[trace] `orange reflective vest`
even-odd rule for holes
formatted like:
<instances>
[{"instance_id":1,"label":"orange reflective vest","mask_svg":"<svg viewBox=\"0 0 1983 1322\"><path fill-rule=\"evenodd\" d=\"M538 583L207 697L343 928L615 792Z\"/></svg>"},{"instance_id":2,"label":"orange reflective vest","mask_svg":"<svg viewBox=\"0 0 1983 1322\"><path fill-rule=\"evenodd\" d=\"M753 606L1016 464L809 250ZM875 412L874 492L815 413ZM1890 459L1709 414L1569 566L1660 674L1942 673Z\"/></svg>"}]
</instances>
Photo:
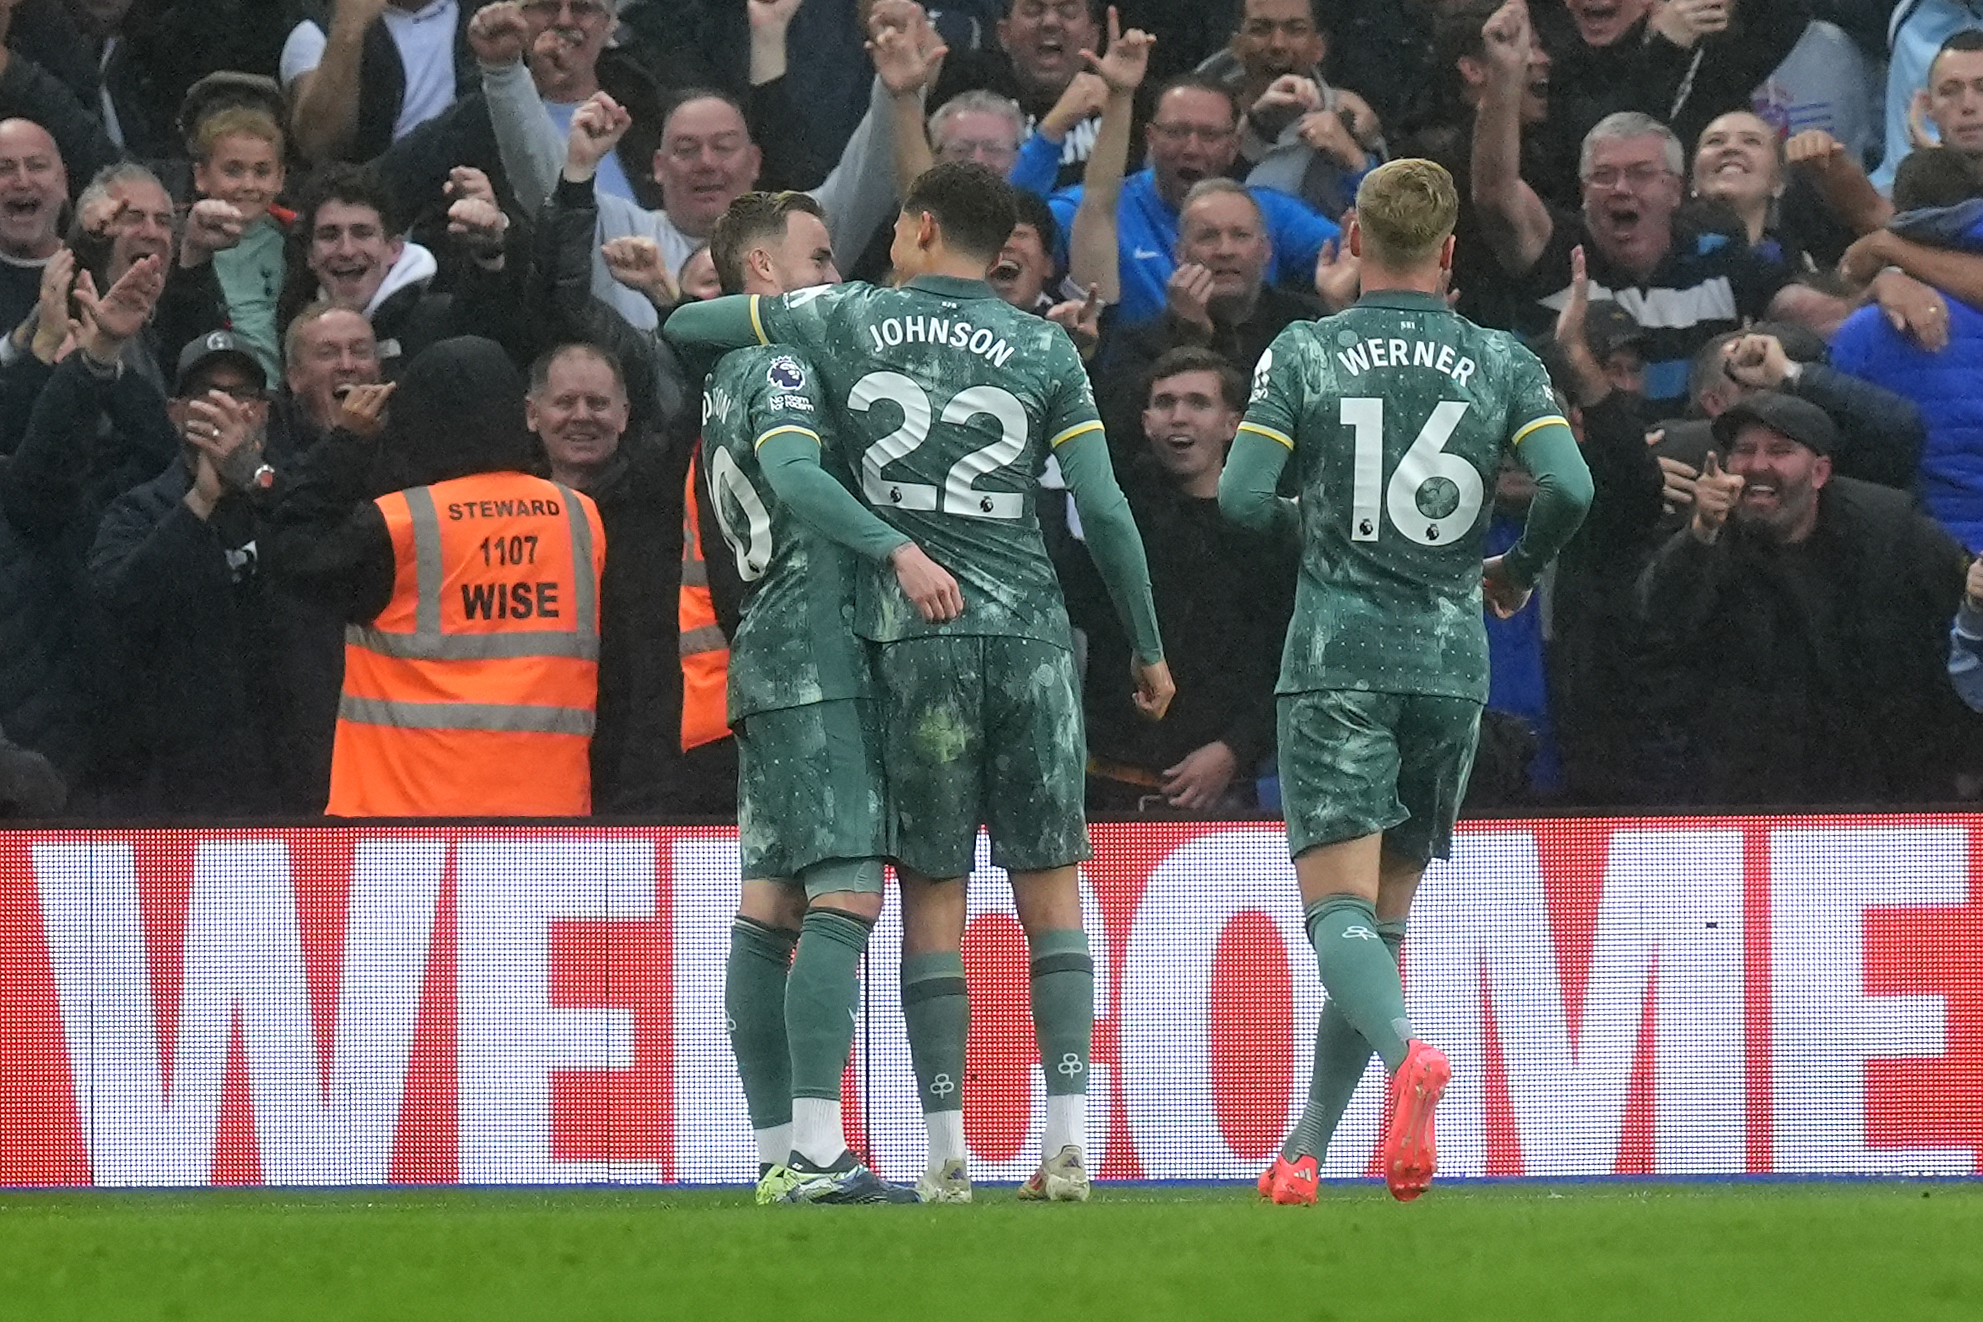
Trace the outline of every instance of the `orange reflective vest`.
<instances>
[{"instance_id":1,"label":"orange reflective vest","mask_svg":"<svg viewBox=\"0 0 1983 1322\"><path fill-rule=\"evenodd\" d=\"M702 556L696 474L701 460L701 444L698 440L685 485L684 546L678 604L679 651L683 680L681 739L684 752L729 736L726 696L729 644L719 625L708 584L707 564Z\"/></svg>"},{"instance_id":2,"label":"orange reflective vest","mask_svg":"<svg viewBox=\"0 0 1983 1322\"><path fill-rule=\"evenodd\" d=\"M396 577L391 602L371 624L349 626L327 813L339 816L456 816L581 815L590 812L589 748L597 699L600 579L606 552L604 529L591 499L569 488L513 471L475 475L386 495L376 501L391 537Z\"/></svg>"}]
</instances>

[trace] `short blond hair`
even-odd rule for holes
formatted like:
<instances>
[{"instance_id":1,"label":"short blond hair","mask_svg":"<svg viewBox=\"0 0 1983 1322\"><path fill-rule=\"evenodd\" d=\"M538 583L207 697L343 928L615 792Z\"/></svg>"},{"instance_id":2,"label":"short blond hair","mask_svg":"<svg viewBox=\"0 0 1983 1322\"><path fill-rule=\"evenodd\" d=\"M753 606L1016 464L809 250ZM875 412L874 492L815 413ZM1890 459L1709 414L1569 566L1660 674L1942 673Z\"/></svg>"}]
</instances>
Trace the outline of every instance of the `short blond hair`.
<instances>
[{"instance_id":1,"label":"short blond hair","mask_svg":"<svg viewBox=\"0 0 1983 1322\"><path fill-rule=\"evenodd\" d=\"M1362 233L1366 257L1386 268L1399 269L1421 264L1436 256L1456 224L1459 204L1456 187L1449 171L1435 162L1415 157L1392 160L1367 174L1361 183L1356 196L1356 221Z\"/></svg>"},{"instance_id":2,"label":"short blond hair","mask_svg":"<svg viewBox=\"0 0 1983 1322\"><path fill-rule=\"evenodd\" d=\"M223 108L201 119L194 131L192 144L196 160L203 162L209 161L221 140L236 135L261 139L272 144L279 161L286 149L285 136L281 127L272 115L259 107L234 105Z\"/></svg>"}]
</instances>

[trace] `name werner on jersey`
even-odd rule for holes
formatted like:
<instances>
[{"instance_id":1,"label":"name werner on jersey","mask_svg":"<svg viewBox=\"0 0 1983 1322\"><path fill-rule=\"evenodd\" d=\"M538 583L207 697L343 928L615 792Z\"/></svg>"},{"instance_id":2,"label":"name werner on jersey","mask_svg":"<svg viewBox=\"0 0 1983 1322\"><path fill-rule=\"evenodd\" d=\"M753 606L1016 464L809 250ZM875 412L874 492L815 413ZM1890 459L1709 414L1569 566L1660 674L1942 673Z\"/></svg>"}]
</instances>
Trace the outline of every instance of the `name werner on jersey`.
<instances>
[{"instance_id":1,"label":"name werner on jersey","mask_svg":"<svg viewBox=\"0 0 1983 1322\"><path fill-rule=\"evenodd\" d=\"M1359 375L1373 368L1428 367L1449 376L1459 385L1465 385L1478 366L1473 359L1458 354L1450 344L1392 338L1365 340L1351 347L1338 349L1337 356L1342 370L1351 375Z\"/></svg>"},{"instance_id":2,"label":"name werner on jersey","mask_svg":"<svg viewBox=\"0 0 1983 1322\"><path fill-rule=\"evenodd\" d=\"M891 317L867 327L877 354L905 344L919 343L962 350L978 355L996 367L1003 368L1015 351L1010 344L990 329L975 326L968 321L910 315L905 317Z\"/></svg>"}]
</instances>

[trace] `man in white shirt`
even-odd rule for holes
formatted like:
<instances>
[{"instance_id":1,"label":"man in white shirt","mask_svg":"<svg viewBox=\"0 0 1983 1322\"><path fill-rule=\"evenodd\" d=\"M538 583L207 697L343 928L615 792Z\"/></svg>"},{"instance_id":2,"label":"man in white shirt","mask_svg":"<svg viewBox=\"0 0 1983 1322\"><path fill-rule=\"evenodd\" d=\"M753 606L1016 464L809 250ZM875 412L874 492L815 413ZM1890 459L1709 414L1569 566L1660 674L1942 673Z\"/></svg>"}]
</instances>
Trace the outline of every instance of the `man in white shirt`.
<instances>
[{"instance_id":1,"label":"man in white shirt","mask_svg":"<svg viewBox=\"0 0 1983 1322\"><path fill-rule=\"evenodd\" d=\"M481 5L475 0L330 0L327 22L304 20L291 31L280 56L280 80L290 99L296 147L313 163L333 159L368 159L453 104L459 93L458 72L464 61L466 19Z\"/></svg>"}]
</instances>

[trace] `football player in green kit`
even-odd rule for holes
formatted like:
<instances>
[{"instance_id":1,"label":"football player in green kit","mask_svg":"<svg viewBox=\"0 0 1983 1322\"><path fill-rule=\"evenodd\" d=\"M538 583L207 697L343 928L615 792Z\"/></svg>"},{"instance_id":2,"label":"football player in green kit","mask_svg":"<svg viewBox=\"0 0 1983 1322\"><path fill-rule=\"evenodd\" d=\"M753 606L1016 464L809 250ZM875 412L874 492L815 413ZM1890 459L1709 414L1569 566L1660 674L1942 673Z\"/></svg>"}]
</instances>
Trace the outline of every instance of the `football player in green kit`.
<instances>
[{"instance_id":1,"label":"football player in green kit","mask_svg":"<svg viewBox=\"0 0 1983 1322\"><path fill-rule=\"evenodd\" d=\"M897 220L891 254L902 288L857 283L770 298L722 299L677 310L665 330L677 343L727 346L776 343L804 348L827 388L829 425L869 503L958 577L964 609L954 620L931 622L884 575L868 571L857 584L856 631L876 642L890 797L904 905L903 1006L930 1140L929 1167L918 1186L927 1201L969 1200L961 1091L968 1012L960 947L977 828L989 826L995 862L1009 871L1029 950L1035 1031L1048 1095L1041 1165L1020 1196L1076 1202L1089 1196L1084 1103L1093 1013L1093 972L1082 924L1077 864L1090 856L1082 806L1086 752L1067 616L1037 522L1038 480L1050 453L1059 460L1096 561L1136 647L1132 679L1140 709L1159 718L1171 696L1141 542L1110 466L1105 437L1078 354L1060 327L1006 306L983 279L1015 223L1010 187L982 166L941 163L914 181Z\"/></svg>"},{"instance_id":2,"label":"football player in green kit","mask_svg":"<svg viewBox=\"0 0 1983 1322\"><path fill-rule=\"evenodd\" d=\"M953 617L961 604L955 579L855 499L821 442L822 397L810 365L800 352L750 347L724 356L704 389L702 445L717 522L734 555L746 592L728 667L728 713L739 751L739 833L745 886L726 981L726 1008L753 1112L788 1101L792 1120L790 1152L760 1178L760 1200L835 1203L920 1201L913 1189L881 1181L846 1148L839 1086L851 1044L859 993L858 964L882 904L883 856L889 851L880 741L865 648L848 626L860 556L890 567L906 598L932 621ZM836 277L828 234L816 203L801 193L751 193L734 202L711 234L712 257L725 288L771 294Z\"/></svg>"},{"instance_id":3,"label":"football player in green kit","mask_svg":"<svg viewBox=\"0 0 1983 1322\"><path fill-rule=\"evenodd\" d=\"M1280 771L1291 854L1327 1000L1319 1026L1307 1107L1258 1187L1276 1203L1314 1203L1321 1156L1374 1050L1392 1075L1382 1157L1389 1191L1402 1202L1423 1193L1435 1169L1433 1110L1452 1072L1443 1052L1412 1037L1397 964L1410 902L1429 859L1448 857L1453 824L1471 767L1489 673L1482 600L1504 617L1521 608L1542 569L1576 531L1592 497L1591 478L1538 360L1506 333L1479 328L1448 309L1445 297L1458 199L1450 175L1435 163L1409 158L1384 164L1362 181L1348 243L1361 261L1362 298L1342 314L1284 329L1258 363L1250 405L1220 482L1220 507L1239 524L1263 529L1298 521L1303 548L1296 607L1277 688ZM1482 548L1498 466L1510 447L1538 485L1522 538L1505 554L1482 563ZM1300 507L1276 498L1277 482L1291 461Z\"/></svg>"}]
</instances>

